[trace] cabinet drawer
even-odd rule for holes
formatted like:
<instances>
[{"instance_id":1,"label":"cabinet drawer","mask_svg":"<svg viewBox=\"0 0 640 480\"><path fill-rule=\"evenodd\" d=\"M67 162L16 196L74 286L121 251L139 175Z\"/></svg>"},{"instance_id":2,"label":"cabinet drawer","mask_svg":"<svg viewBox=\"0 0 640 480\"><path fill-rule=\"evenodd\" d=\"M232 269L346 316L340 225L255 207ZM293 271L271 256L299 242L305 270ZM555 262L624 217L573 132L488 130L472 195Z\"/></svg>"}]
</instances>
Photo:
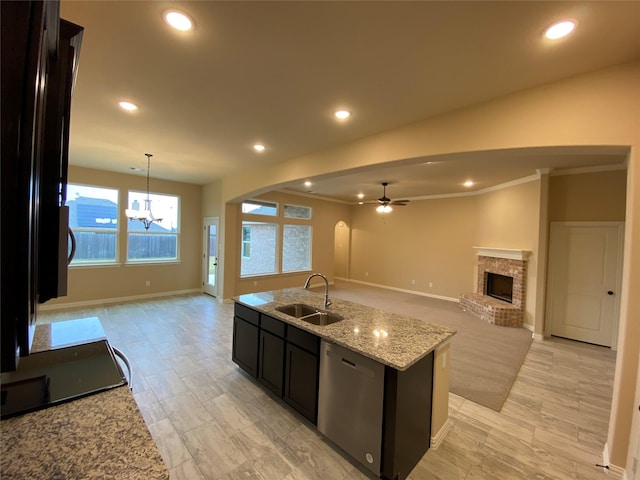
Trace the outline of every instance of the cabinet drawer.
<instances>
[{"instance_id":1,"label":"cabinet drawer","mask_svg":"<svg viewBox=\"0 0 640 480\"><path fill-rule=\"evenodd\" d=\"M258 312L238 303L235 303L235 308L234 312L236 316L244 320L257 326L259 326L259 314Z\"/></svg>"},{"instance_id":2,"label":"cabinet drawer","mask_svg":"<svg viewBox=\"0 0 640 480\"><path fill-rule=\"evenodd\" d=\"M263 314L261 316L261 328L269 332L282 338L284 338L285 334L285 323L280 320L274 318Z\"/></svg>"},{"instance_id":3,"label":"cabinet drawer","mask_svg":"<svg viewBox=\"0 0 640 480\"><path fill-rule=\"evenodd\" d=\"M287 340L291 343L296 345L316 355L319 355L320 338L315 335L307 332L291 325L289 325L287 331Z\"/></svg>"}]
</instances>

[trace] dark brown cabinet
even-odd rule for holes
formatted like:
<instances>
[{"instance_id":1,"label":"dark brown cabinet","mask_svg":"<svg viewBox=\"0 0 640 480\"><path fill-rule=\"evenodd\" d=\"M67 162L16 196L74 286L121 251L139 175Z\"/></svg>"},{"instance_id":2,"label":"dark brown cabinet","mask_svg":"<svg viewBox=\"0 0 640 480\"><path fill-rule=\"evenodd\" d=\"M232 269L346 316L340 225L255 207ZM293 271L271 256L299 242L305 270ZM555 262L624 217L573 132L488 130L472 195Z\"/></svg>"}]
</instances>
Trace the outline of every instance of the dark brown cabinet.
<instances>
[{"instance_id":1,"label":"dark brown cabinet","mask_svg":"<svg viewBox=\"0 0 640 480\"><path fill-rule=\"evenodd\" d=\"M259 329L257 325L237 316L237 309L234 318L232 347L232 360L252 376L257 377L258 373L258 358L259 336Z\"/></svg>"},{"instance_id":2,"label":"dark brown cabinet","mask_svg":"<svg viewBox=\"0 0 640 480\"><path fill-rule=\"evenodd\" d=\"M285 341L281 338L264 330L260 330L260 336L259 359L259 369L258 380L265 386L275 394L282 397L283 393L284 365Z\"/></svg>"},{"instance_id":3,"label":"dark brown cabinet","mask_svg":"<svg viewBox=\"0 0 640 480\"><path fill-rule=\"evenodd\" d=\"M319 352L320 338L279 320L236 303L235 310L233 333L232 360L249 374L257 378L263 385L310 421L316 424L317 418L317 409L319 366Z\"/></svg>"},{"instance_id":4,"label":"dark brown cabinet","mask_svg":"<svg viewBox=\"0 0 640 480\"><path fill-rule=\"evenodd\" d=\"M284 400L315 425L317 422L318 377L319 367L319 357L291 343L287 343L286 349L285 384Z\"/></svg>"},{"instance_id":5,"label":"dark brown cabinet","mask_svg":"<svg viewBox=\"0 0 640 480\"><path fill-rule=\"evenodd\" d=\"M65 204L67 173L71 96L77 70L83 28L59 18L59 1L1 1L1 70L0 81L2 85L1 119L2 141L0 226L3 233L0 249L1 295L2 313L0 324L1 372L15 370L20 356L29 355L36 321L37 304L67 294L67 208Z\"/></svg>"}]
</instances>

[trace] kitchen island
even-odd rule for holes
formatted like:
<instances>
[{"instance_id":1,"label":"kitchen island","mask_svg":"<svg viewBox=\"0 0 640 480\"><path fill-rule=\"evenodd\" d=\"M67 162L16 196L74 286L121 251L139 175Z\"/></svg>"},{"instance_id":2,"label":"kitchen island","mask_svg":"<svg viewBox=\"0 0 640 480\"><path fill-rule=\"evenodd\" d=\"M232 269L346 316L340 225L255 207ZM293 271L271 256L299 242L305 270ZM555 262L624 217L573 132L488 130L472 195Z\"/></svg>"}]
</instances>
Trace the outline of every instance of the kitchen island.
<instances>
[{"instance_id":1,"label":"kitchen island","mask_svg":"<svg viewBox=\"0 0 640 480\"><path fill-rule=\"evenodd\" d=\"M168 480L169 474L129 388L124 385L29 413L0 421L0 474L3 479L37 479L41 478L70 479L106 479L113 478L149 480ZM81 344L107 340L97 317L37 325L31 353L44 352Z\"/></svg>"},{"instance_id":2,"label":"kitchen island","mask_svg":"<svg viewBox=\"0 0 640 480\"><path fill-rule=\"evenodd\" d=\"M241 295L235 298L233 361L318 427L320 431L369 471L384 479L404 479L428 449L440 442L448 427L448 342L455 333L452 329L336 298L327 310L342 319L328 325L317 325L281 312L282 307L302 304L324 311L324 296L301 288L280 290ZM333 373L334 365L345 366L346 377L340 373ZM360 439L378 436L373 444L363 445ZM361 371L362 375L349 377L349 370ZM347 379L336 385L335 380L341 376Z\"/></svg>"}]
</instances>

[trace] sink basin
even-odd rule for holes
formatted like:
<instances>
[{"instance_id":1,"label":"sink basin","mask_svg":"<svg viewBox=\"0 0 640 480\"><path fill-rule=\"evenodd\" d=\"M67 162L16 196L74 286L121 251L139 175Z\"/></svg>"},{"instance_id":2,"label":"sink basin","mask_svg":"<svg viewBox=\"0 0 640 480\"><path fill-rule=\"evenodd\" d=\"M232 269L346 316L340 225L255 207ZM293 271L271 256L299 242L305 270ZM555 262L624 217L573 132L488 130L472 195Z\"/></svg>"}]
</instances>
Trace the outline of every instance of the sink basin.
<instances>
[{"instance_id":1,"label":"sink basin","mask_svg":"<svg viewBox=\"0 0 640 480\"><path fill-rule=\"evenodd\" d=\"M285 314L316 325L328 325L339 321L344 318L340 315L323 310L305 304L295 303L297 304L292 304L276 307L276 310Z\"/></svg>"}]
</instances>

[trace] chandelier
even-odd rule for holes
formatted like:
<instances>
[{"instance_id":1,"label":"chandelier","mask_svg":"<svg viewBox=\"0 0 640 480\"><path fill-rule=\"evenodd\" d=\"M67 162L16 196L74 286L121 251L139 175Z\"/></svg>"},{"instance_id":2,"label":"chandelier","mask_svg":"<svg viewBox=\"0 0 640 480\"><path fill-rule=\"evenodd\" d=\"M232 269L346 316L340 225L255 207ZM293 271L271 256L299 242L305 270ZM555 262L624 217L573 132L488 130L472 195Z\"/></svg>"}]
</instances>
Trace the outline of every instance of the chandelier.
<instances>
[{"instance_id":1,"label":"chandelier","mask_svg":"<svg viewBox=\"0 0 640 480\"><path fill-rule=\"evenodd\" d=\"M132 203L131 208L126 209L125 213L129 220L140 220L144 225L145 230L149 230L149 228L153 222L158 222L162 221L162 218L155 218L151 211L151 201L149 191L149 186L150 160L153 155L149 153L146 153L147 161L147 173L146 182L147 180L146 198L144 201L144 209L140 210L139 202L136 200Z\"/></svg>"}]
</instances>

